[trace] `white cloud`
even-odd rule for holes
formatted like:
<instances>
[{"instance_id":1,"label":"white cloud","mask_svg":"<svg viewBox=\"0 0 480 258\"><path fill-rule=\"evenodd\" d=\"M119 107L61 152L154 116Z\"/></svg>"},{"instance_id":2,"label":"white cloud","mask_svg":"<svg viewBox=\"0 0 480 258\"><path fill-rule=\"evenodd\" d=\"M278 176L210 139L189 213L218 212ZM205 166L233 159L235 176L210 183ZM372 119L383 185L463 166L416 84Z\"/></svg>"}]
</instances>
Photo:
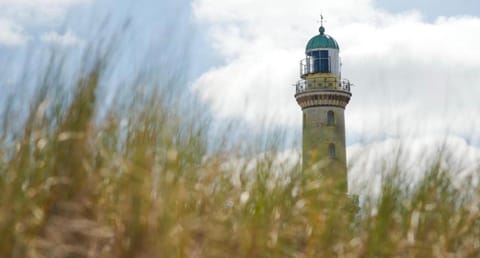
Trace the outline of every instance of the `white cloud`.
<instances>
[{"instance_id":1,"label":"white cloud","mask_svg":"<svg viewBox=\"0 0 480 258\"><path fill-rule=\"evenodd\" d=\"M86 4L94 0L0 0L0 29L0 45L19 45L23 44L28 40L29 28L32 27L46 27L48 28L57 27L63 23L67 12L69 9L82 4Z\"/></svg>"},{"instance_id":2,"label":"white cloud","mask_svg":"<svg viewBox=\"0 0 480 258\"><path fill-rule=\"evenodd\" d=\"M460 186L466 182L474 184L480 183L478 179L480 167L480 149L469 145L463 138L452 136L446 136L432 135L422 137L389 139L364 145L358 144L348 147L349 171L349 184L352 192L360 193L364 189L368 189L374 193L379 190L381 178L386 175L398 169L399 175L412 182L422 179L433 166L438 165L440 169L451 174L452 183Z\"/></svg>"},{"instance_id":3,"label":"white cloud","mask_svg":"<svg viewBox=\"0 0 480 258\"><path fill-rule=\"evenodd\" d=\"M63 46L76 46L80 47L85 45L85 41L79 38L74 34L70 31L67 32L63 34L59 34L58 32L51 31L53 32L44 33L46 34L42 35L41 40L47 43Z\"/></svg>"},{"instance_id":4,"label":"white cloud","mask_svg":"<svg viewBox=\"0 0 480 258\"><path fill-rule=\"evenodd\" d=\"M22 27L19 26L15 24L8 20L0 19L0 44L6 45L9 46L14 46L23 45L27 41L27 37L24 32Z\"/></svg>"},{"instance_id":5,"label":"white cloud","mask_svg":"<svg viewBox=\"0 0 480 258\"><path fill-rule=\"evenodd\" d=\"M262 124L266 119L281 126L301 126L301 112L293 97L294 90L291 86L298 78L298 61L303 58L306 42L316 34L318 15L321 10L327 15L327 33L336 38L340 45L343 64L343 76L353 81L357 86L353 88L353 96L346 113L348 137L377 137L381 135L418 133L422 134L445 133L468 136L480 143L480 133L475 128L480 128L480 49L480 17L441 17L431 24L423 21L420 12L393 14L376 8L371 0L326 1L306 0L293 1L283 0L254 1L236 0L194 0L193 5L196 20L208 28L206 32L211 44L225 63L205 73L194 83L194 89L204 101L211 103L214 113L221 118L241 118L252 124Z\"/></svg>"},{"instance_id":6,"label":"white cloud","mask_svg":"<svg viewBox=\"0 0 480 258\"><path fill-rule=\"evenodd\" d=\"M64 17L63 16L68 9L74 6L91 2L92 0L0 0L1 13L12 18L21 19L23 20L28 19L40 19L45 20Z\"/></svg>"}]
</instances>

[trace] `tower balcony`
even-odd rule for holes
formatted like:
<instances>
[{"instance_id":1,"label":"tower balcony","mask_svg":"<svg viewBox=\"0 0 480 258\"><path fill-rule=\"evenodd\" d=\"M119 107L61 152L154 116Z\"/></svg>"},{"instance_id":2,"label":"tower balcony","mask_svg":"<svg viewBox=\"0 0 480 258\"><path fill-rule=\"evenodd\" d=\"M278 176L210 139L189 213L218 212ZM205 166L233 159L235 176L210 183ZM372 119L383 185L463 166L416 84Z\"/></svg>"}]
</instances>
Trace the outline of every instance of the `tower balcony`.
<instances>
[{"instance_id":1,"label":"tower balcony","mask_svg":"<svg viewBox=\"0 0 480 258\"><path fill-rule=\"evenodd\" d=\"M322 77L318 78L314 78L305 80L299 80L295 85L296 89L296 93L295 95L309 91L322 90L331 90L342 91L350 93L351 89L351 84L349 80L345 79L339 81L334 78L329 78Z\"/></svg>"},{"instance_id":2,"label":"tower balcony","mask_svg":"<svg viewBox=\"0 0 480 258\"><path fill-rule=\"evenodd\" d=\"M347 80L338 81L335 76L328 76L324 77L316 77L298 81L296 85L296 92L295 97L302 110L310 107L325 106L334 106L344 108L349 102L351 95L350 89L351 83Z\"/></svg>"},{"instance_id":3,"label":"tower balcony","mask_svg":"<svg viewBox=\"0 0 480 258\"><path fill-rule=\"evenodd\" d=\"M300 76L303 80L304 79L310 74L321 73L330 73L332 70L330 58L328 56L326 57L321 58L307 57L307 58L300 61Z\"/></svg>"}]
</instances>

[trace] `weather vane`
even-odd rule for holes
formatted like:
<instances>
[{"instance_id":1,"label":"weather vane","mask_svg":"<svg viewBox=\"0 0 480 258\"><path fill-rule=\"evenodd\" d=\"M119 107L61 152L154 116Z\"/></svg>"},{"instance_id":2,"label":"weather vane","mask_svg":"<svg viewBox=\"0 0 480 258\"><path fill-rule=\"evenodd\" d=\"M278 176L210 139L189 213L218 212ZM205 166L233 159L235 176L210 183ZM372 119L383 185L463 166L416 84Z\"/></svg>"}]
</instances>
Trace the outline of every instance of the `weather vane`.
<instances>
[{"instance_id":1,"label":"weather vane","mask_svg":"<svg viewBox=\"0 0 480 258\"><path fill-rule=\"evenodd\" d=\"M319 29L320 34L322 34L323 35L325 31L325 29L323 26L325 21L326 22L324 19L323 12L321 12L320 17L320 21L317 21L317 23L320 22L321 24L320 28Z\"/></svg>"},{"instance_id":2,"label":"weather vane","mask_svg":"<svg viewBox=\"0 0 480 258\"><path fill-rule=\"evenodd\" d=\"M323 12L321 12L320 17L320 21L317 20L317 23L320 23L323 28L324 22L326 22L325 18L324 20Z\"/></svg>"}]
</instances>

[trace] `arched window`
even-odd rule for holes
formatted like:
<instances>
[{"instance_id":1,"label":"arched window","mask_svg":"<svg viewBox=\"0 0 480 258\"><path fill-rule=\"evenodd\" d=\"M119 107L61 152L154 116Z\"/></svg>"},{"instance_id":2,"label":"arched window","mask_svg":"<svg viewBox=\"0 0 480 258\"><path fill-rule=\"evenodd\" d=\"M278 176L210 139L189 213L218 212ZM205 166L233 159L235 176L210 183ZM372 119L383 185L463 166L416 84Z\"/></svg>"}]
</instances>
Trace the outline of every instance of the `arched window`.
<instances>
[{"instance_id":1,"label":"arched window","mask_svg":"<svg viewBox=\"0 0 480 258\"><path fill-rule=\"evenodd\" d=\"M330 110L330 111L327 112L327 125L334 125L335 123L335 121L334 112Z\"/></svg>"},{"instance_id":2,"label":"arched window","mask_svg":"<svg viewBox=\"0 0 480 258\"><path fill-rule=\"evenodd\" d=\"M306 127L307 122L306 119L306 115L307 114L303 113L303 120L302 125L303 123L303 129L307 128Z\"/></svg>"},{"instance_id":3,"label":"arched window","mask_svg":"<svg viewBox=\"0 0 480 258\"><path fill-rule=\"evenodd\" d=\"M329 146L329 156L332 158L336 158L336 148L334 144L332 142Z\"/></svg>"}]
</instances>

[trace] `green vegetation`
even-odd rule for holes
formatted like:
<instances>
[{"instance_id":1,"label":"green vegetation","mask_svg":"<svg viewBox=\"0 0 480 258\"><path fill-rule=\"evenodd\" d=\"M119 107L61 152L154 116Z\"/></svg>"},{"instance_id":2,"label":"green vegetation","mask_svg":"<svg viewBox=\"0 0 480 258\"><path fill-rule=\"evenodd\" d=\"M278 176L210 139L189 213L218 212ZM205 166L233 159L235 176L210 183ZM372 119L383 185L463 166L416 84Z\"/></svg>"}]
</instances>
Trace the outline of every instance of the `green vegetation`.
<instances>
[{"instance_id":1,"label":"green vegetation","mask_svg":"<svg viewBox=\"0 0 480 258\"><path fill-rule=\"evenodd\" d=\"M442 154L438 154L421 182L412 186L409 181L401 179L401 171L394 171L382 181L381 193L374 198L364 198L357 210L353 197L335 191L334 184L311 170L302 171L299 164L292 166L278 162L279 153L273 146L263 155L245 154L246 150L256 148L253 144L227 144L221 133L213 135L211 126L195 105L182 105L182 96L166 96L162 90L152 90L138 85L158 85L155 81L133 84L130 101L118 100L108 110L96 98L102 80L107 74L108 65L101 60L82 70L70 93L59 93L54 89L62 69L52 67L39 84L27 118L18 126L8 119L4 119L0 138L0 257L252 257L480 257L480 187L466 183L460 186L451 183L448 171L441 170ZM268 143L282 140L263 140ZM15 115L3 114L4 118Z\"/></svg>"}]
</instances>

